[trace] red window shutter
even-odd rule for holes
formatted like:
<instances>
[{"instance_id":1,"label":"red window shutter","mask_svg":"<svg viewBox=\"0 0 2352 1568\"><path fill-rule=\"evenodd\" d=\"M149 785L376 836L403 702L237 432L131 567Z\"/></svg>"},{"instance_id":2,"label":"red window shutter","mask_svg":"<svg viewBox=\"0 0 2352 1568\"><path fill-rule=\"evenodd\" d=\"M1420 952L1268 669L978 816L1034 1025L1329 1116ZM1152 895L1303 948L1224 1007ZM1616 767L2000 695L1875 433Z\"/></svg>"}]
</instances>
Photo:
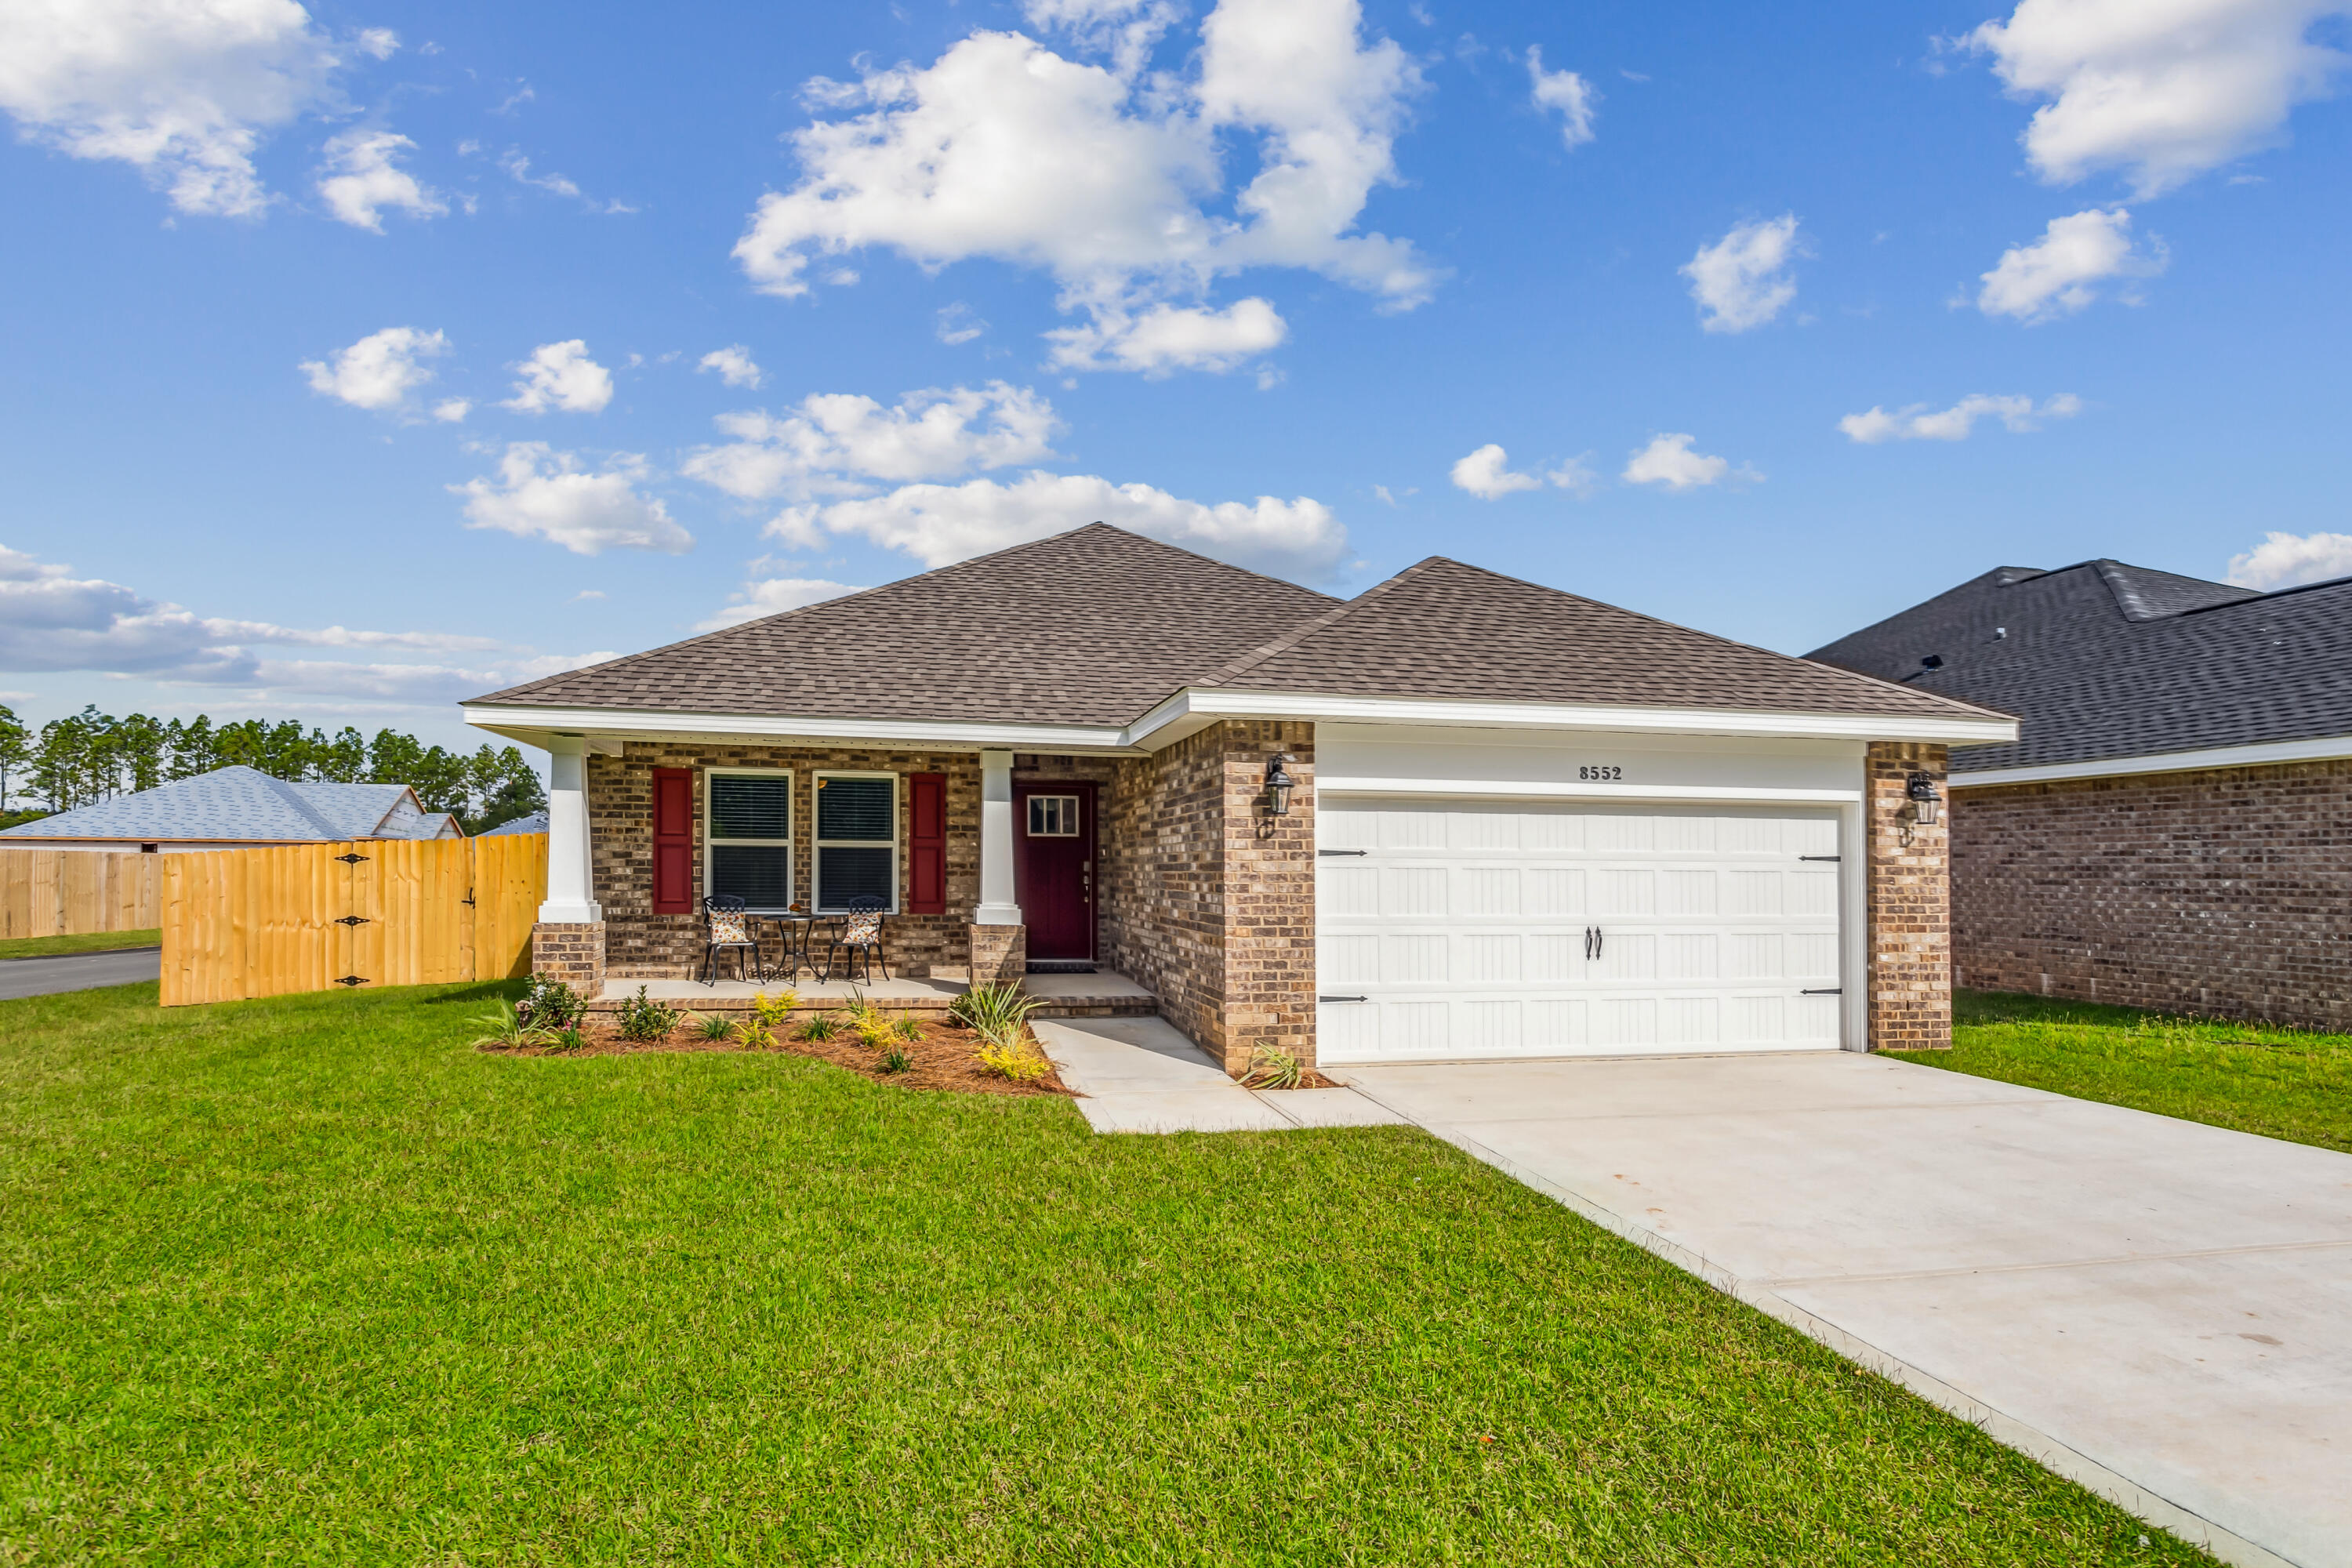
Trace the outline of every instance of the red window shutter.
<instances>
[{"instance_id":1,"label":"red window shutter","mask_svg":"<svg viewBox=\"0 0 2352 1568\"><path fill-rule=\"evenodd\" d=\"M693 913L695 907L693 879L694 832L692 769L653 769L653 910L658 914Z\"/></svg>"},{"instance_id":2,"label":"red window shutter","mask_svg":"<svg viewBox=\"0 0 2352 1568\"><path fill-rule=\"evenodd\" d=\"M945 875L946 833L946 775L942 773L908 774L909 805L908 912L913 914L942 914L946 912Z\"/></svg>"}]
</instances>

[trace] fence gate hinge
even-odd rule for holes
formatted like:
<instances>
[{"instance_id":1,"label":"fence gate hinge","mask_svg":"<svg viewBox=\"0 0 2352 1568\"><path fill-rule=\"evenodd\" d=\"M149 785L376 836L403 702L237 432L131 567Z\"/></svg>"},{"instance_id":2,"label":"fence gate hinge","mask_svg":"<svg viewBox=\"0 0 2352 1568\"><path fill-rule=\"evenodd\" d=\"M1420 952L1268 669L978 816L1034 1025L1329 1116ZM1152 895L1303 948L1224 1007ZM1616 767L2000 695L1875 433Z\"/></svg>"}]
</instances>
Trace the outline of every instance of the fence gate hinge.
<instances>
[{"instance_id":1,"label":"fence gate hinge","mask_svg":"<svg viewBox=\"0 0 2352 1568\"><path fill-rule=\"evenodd\" d=\"M369 983L366 977L362 977L354 974L336 978L334 983L348 987L353 987Z\"/></svg>"},{"instance_id":2,"label":"fence gate hinge","mask_svg":"<svg viewBox=\"0 0 2352 1568\"><path fill-rule=\"evenodd\" d=\"M347 853L334 858L338 861L345 863L359 863L367 861L370 858L357 853Z\"/></svg>"},{"instance_id":3,"label":"fence gate hinge","mask_svg":"<svg viewBox=\"0 0 2352 1568\"><path fill-rule=\"evenodd\" d=\"M343 924L347 926L354 926L364 923L370 923L370 918L352 915L337 919L334 923Z\"/></svg>"}]
</instances>

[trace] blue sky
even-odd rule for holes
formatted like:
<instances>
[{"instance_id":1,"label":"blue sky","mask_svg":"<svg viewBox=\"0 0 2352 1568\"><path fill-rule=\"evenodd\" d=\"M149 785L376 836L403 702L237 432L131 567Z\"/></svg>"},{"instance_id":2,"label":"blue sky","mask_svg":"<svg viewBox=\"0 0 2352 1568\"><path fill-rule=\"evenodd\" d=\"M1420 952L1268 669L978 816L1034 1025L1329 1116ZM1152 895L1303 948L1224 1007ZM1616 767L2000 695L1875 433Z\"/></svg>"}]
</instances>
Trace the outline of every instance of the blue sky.
<instances>
[{"instance_id":1,"label":"blue sky","mask_svg":"<svg viewBox=\"0 0 2352 1568\"><path fill-rule=\"evenodd\" d=\"M2344 0L2078 0L1799 7L1008 0L889 6L491 7L245 0L70 0L0 20L10 244L0 247L1 698L37 721L76 709L281 715L466 739L451 703L488 688L1102 517L1344 595L1439 552L1753 642L1800 652L1998 564L2057 565L2096 555L2265 585L2352 573L2342 473L2352 129L2341 99Z\"/></svg>"}]
</instances>

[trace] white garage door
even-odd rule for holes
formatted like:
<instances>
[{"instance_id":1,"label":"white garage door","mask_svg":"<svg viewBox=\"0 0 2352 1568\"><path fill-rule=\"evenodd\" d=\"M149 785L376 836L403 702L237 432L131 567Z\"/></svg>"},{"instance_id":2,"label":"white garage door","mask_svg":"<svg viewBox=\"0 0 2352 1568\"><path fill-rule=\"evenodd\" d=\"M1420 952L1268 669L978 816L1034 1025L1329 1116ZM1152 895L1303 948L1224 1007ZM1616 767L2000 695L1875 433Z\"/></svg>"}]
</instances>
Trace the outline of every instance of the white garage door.
<instances>
[{"instance_id":1,"label":"white garage door","mask_svg":"<svg viewBox=\"0 0 2352 1568\"><path fill-rule=\"evenodd\" d=\"M1838 826L1833 809L1642 806L1328 797L1318 799L1318 1057L1328 1063L1836 1047L1840 1037Z\"/></svg>"}]
</instances>

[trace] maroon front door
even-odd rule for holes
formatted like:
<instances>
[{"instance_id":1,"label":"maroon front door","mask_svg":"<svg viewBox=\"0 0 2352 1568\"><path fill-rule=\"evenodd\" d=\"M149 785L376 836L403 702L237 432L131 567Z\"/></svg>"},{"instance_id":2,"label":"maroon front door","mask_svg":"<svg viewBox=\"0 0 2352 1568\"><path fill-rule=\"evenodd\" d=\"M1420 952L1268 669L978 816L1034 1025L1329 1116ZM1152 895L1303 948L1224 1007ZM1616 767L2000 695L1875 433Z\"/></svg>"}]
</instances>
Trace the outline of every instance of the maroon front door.
<instances>
[{"instance_id":1,"label":"maroon front door","mask_svg":"<svg viewBox=\"0 0 2352 1568\"><path fill-rule=\"evenodd\" d=\"M1013 788L1016 893L1026 929L1027 955L1032 961L1093 962L1095 935L1093 878L1095 853L1095 802L1092 784L1016 783Z\"/></svg>"}]
</instances>

